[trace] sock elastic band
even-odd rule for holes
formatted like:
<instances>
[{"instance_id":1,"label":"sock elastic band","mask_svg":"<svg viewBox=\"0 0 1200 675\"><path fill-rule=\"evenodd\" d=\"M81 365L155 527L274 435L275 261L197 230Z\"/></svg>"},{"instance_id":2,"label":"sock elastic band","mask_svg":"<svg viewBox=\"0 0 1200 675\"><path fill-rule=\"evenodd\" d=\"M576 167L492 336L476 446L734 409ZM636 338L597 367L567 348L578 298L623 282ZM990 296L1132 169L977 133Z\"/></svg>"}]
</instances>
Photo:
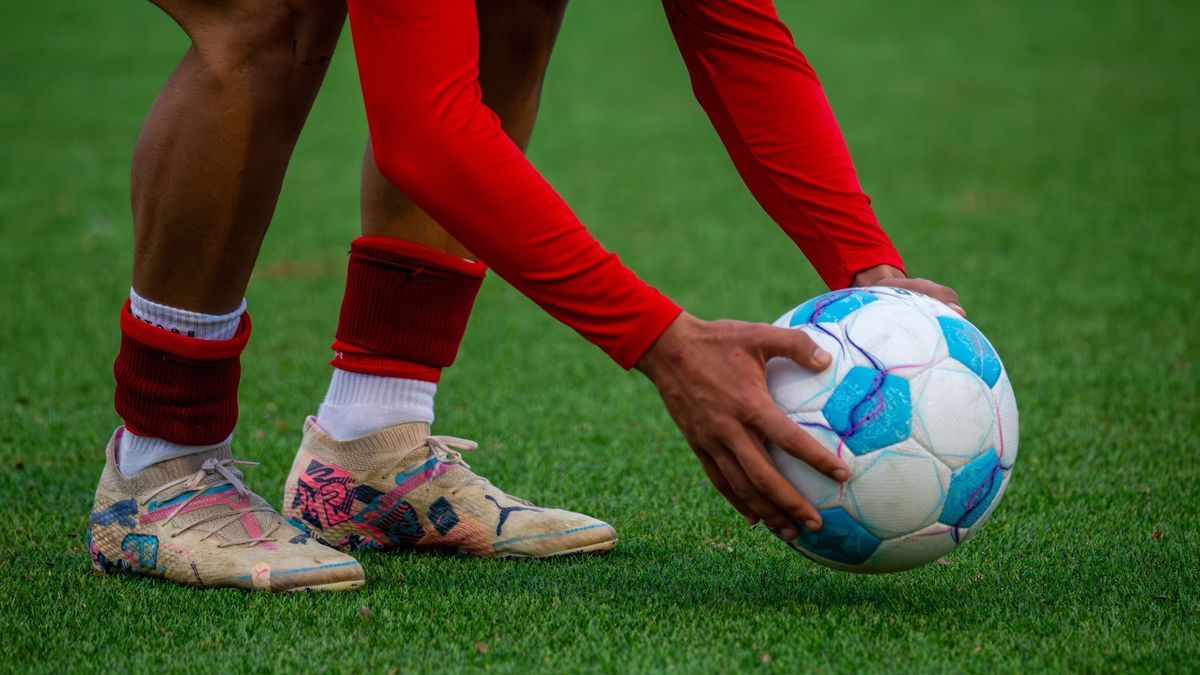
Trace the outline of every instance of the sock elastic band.
<instances>
[{"instance_id":1,"label":"sock elastic band","mask_svg":"<svg viewBox=\"0 0 1200 675\"><path fill-rule=\"evenodd\" d=\"M133 316L152 326L186 337L203 340L228 340L235 336L246 307L245 298L236 310L222 314L209 314L191 311L154 302L138 294L135 289L130 288L130 311Z\"/></svg>"}]
</instances>

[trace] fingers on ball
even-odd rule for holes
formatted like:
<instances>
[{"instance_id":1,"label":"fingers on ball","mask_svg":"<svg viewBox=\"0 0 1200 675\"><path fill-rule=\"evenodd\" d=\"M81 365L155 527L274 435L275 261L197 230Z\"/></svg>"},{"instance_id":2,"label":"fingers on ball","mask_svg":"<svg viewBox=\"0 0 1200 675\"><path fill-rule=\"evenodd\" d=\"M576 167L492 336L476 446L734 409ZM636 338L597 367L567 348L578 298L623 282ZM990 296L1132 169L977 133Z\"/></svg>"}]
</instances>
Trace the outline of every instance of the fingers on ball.
<instances>
[{"instance_id":1,"label":"fingers on ball","mask_svg":"<svg viewBox=\"0 0 1200 675\"><path fill-rule=\"evenodd\" d=\"M766 499L791 522L786 524L797 522L820 521L820 515L807 499L785 478L781 475L771 460L761 441L744 428L738 437L733 438L730 442L738 462L748 479L753 490Z\"/></svg>"},{"instance_id":2,"label":"fingers on ball","mask_svg":"<svg viewBox=\"0 0 1200 675\"><path fill-rule=\"evenodd\" d=\"M838 457L789 418L773 404L765 408L756 425L761 433L785 451L803 461L831 479L843 483L851 477L850 468Z\"/></svg>"},{"instance_id":3,"label":"fingers on ball","mask_svg":"<svg viewBox=\"0 0 1200 675\"><path fill-rule=\"evenodd\" d=\"M832 363L832 356L818 345L808 334L803 331L771 326L762 326L754 337L757 344L766 357L783 356L810 370L822 371Z\"/></svg>"}]
</instances>

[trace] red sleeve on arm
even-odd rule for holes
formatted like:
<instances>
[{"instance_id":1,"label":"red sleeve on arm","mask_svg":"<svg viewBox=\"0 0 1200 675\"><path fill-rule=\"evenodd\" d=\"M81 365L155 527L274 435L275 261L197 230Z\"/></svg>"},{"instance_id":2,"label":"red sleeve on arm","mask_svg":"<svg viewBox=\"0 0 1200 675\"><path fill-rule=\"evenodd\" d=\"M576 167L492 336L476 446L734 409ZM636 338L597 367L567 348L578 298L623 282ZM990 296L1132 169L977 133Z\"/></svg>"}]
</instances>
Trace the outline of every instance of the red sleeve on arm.
<instances>
[{"instance_id":1,"label":"red sleeve on arm","mask_svg":"<svg viewBox=\"0 0 1200 675\"><path fill-rule=\"evenodd\" d=\"M504 133L496 115L482 103L478 79L478 31L474 0L349 0L349 14L373 148L381 172L502 277L560 321L576 330L626 368L632 367L681 310L677 305L640 279L594 239L557 194Z\"/></svg>"},{"instance_id":2,"label":"red sleeve on arm","mask_svg":"<svg viewBox=\"0 0 1200 675\"><path fill-rule=\"evenodd\" d=\"M778 18L771 0L663 0L668 19L690 74L695 95L710 118L744 181L761 205L802 250L830 288L848 287L857 272L883 263L902 268L900 257L878 222L859 183L846 144L815 73L794 44L790 33Z\"/></svg>"}]
</instances>

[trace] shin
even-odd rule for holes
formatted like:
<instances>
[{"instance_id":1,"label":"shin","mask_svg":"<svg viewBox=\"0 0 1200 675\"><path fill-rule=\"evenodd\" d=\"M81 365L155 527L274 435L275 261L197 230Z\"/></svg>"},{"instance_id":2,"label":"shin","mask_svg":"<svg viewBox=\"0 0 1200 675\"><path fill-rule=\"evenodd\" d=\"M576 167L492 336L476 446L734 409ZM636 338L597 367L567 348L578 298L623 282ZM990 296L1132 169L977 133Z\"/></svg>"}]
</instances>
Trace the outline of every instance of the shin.
<instances>
[{"instance_id":1,"label":"shin","mask_svg":"<svg viewBox=\"0 0 1200 675\"><path fill-rule=\"evenodd\" d=\"M158 4L192 37L192 43L147 114L133 157L132 198L135 235L132 303L122 310L122 346L116 363L117 407L129 430L121 465L138 469L159 459L202 449L228 438L237 419L238 358L251 324L242 313L244 291L273 211L288 160L330 59L345 13L336 3L309 1L240 0L218 4L189 0L163 0Z\"/></svg>"}]
</instances>

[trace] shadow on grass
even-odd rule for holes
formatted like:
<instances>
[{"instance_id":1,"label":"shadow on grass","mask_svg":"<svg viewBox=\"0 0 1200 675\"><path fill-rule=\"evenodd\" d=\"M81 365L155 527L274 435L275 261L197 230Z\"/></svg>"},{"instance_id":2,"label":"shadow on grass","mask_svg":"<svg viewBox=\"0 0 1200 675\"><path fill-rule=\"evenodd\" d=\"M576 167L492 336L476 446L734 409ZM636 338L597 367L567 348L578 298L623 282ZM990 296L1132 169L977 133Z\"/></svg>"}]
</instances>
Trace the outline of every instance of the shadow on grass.
<instances>
[{"instance_id":1,"label":"shadow on grass","mask_svg":"<svg viewBox=\"0 0 1200 675\"><path fill-rule=\"evenodd\" d=\"M509 600L518 595L584 599L626 607L637 605L688 608L769 607L782 608L804 606L823 608L872 606L899 611L937 612L949 594L935 591L950 581L931 570L895 575L858 575L825 569L791 552L764 552L754 548L733 552L713 551L704 547L674 547L638 543L626 545L609 554L536 560L532 559L479 560L455 556L424 553L397 555L373 552L359 555L373 593L386 593L390 584L425 586L435 577L439 593L451 597L469 597L485 602L488 595Z\"/></svg>"}]
</instances>

